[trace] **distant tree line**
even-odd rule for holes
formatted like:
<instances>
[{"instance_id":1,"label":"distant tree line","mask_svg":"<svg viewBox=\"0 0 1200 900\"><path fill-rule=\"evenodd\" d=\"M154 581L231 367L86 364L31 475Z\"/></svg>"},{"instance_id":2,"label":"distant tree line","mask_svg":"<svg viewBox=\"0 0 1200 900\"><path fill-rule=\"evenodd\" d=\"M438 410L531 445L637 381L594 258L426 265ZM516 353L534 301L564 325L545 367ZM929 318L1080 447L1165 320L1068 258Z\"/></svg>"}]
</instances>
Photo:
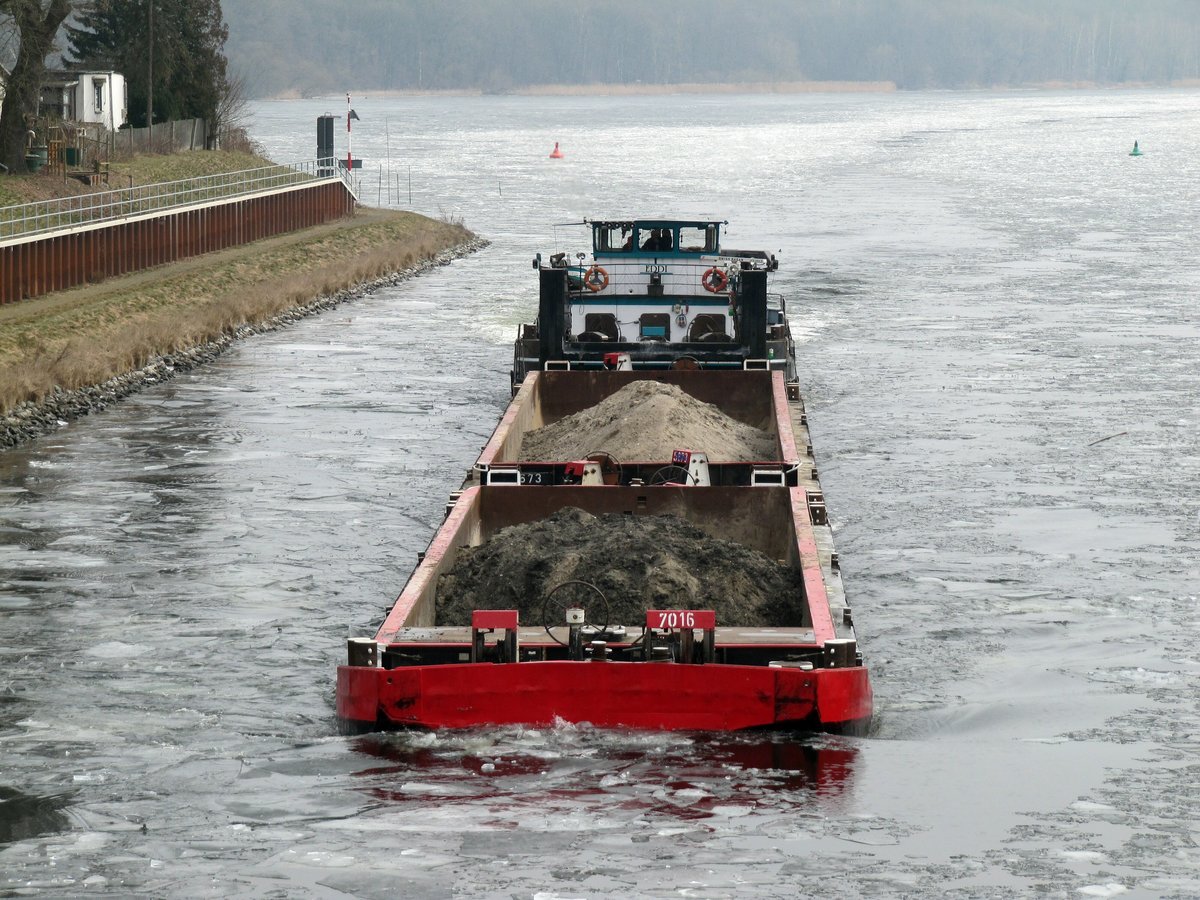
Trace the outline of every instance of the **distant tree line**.
<instances>
[{"instance_id":1,"label":"distant tree line","mask_svg":"<svg viewBox=\"0 0 1200 900\"><path fill-rule=\"evenodd\" d=\"M256 95L328 93L346 89L473 89L501 91L536 85L731 83L774 81L887 81L902 89L1012 86L1057 83L1163 83L1200 77L1200 3L1195 0L851 0L537 0L328 0L320 4L298 4L291 0L223 0L230 31L227 55Z\"/></svg>"}]
</instances>

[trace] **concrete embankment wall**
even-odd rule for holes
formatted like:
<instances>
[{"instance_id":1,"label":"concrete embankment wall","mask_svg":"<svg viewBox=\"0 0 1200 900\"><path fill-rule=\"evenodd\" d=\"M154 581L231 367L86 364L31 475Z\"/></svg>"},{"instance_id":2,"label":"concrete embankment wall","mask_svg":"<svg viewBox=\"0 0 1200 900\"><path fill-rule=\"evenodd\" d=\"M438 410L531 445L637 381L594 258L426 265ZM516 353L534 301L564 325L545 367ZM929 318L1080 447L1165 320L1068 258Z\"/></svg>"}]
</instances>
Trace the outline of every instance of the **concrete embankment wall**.
<instances>
[{"instance_id":1,"label":"concrete embankment wall","mask_svg":"<svg viewBox=\"0 0 1200 900\"><path fill-rule=\"evenodd\" d=\"M0 303L8 303L85 284L327 222L354 213L355 199L343 183L337 179L290 186L266 193L180 207L8 241L0 246Z\"/></svg>"}]
</instances>

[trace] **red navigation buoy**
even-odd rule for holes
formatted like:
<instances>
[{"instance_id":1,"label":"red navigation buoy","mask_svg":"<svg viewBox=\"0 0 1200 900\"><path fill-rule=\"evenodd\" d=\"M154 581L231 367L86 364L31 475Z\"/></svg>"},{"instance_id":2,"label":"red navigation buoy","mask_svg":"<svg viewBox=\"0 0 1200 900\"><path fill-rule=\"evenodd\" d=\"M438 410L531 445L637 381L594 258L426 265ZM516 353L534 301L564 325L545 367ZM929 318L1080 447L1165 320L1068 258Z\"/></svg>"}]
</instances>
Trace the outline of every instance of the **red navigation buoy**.
<instances>
[{"instance_id":1,"label":"red navigation buoy","mask_svg":"<svg viewBox=\"0 0 1200 900\"><path fill-rule=\"evenodd\" d=\"M555 159L559 159L563 158L563 154L559 148L559 143L555 142L554 148L550 154L549 153L549 158Z\"/></svg>"}]
</instances>

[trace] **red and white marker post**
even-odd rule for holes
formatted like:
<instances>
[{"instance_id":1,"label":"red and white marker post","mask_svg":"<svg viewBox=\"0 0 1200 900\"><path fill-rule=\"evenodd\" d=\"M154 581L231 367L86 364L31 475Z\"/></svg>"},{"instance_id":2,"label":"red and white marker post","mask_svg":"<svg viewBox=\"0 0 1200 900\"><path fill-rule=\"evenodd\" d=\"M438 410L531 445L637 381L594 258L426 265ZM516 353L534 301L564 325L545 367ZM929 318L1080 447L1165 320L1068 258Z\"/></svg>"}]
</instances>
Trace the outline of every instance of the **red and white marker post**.
<instances>
[{"instance_id":1,"label":"red and white marker post","mask_svg":"<svg viewBox=\"0 0 1200 900\"><path fill-rule=\"evenodd\" d=\"M348 173L352 173L353 168L352 163L352 154L351 149L352 145L351 132L351 120L354 115L354 111L351 107L351 102L350 93L347 91L347 116L346 120L347 130L347 169Z\"/></svg>"}]
</instances>

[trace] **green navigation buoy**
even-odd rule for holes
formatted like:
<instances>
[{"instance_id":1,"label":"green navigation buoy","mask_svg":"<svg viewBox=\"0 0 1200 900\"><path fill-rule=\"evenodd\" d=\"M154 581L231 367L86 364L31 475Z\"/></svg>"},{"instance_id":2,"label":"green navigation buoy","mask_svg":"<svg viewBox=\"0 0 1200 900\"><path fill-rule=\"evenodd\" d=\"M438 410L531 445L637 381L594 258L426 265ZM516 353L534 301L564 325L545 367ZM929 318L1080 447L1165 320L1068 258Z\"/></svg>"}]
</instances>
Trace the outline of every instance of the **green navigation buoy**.
<instances>
[{"instance_id":1,"label":"green navigation buoy","mask_svg":"<svg viewBox=\"0 0 1200 900\"><path fill-rule=\"evenodd\" d=\"M1135 141L1132 151L1128 154L1131 156L1140 156L1144 154L1140 151L1138 141Z\"/></svg>"}]
</instances>

